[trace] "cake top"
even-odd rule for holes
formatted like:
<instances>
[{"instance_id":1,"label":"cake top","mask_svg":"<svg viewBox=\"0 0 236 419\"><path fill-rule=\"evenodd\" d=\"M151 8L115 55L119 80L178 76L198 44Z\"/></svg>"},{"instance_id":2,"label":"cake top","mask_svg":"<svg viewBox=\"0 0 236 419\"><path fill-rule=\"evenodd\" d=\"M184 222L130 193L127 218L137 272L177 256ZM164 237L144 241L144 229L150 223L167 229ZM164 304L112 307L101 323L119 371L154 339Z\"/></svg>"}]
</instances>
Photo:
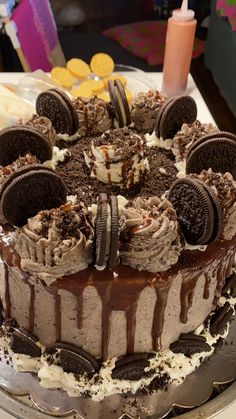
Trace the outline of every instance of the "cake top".
<instances>
[{"instance_id":1,"label":"cake top","mask_svg":"<svg viewBox=\"0 0 236 419\"><path fill-rule=\"evenodd\" d=\"M177 263L182 252L205 247L218 240L231 240L236 233L235 213L236 209L236 136L220 131L210 124L203 124L197 120L197 105L189 95L168 99L158 91L140 92L129 106L121 80L108 80L110 103L96 97L71 100L65 93L53 88L39 95L36 105L37 115L0 132L1 163L3 167L0 171L0 214L2 223L9 223L15 226L13 244L21 259L21 268L36 276L50 282L61 276L75 273L91 265L101 271L107 267L113 270L117 264L128 265L135 269L155 273L166 271Z\"/></svg>"}]
</instances>

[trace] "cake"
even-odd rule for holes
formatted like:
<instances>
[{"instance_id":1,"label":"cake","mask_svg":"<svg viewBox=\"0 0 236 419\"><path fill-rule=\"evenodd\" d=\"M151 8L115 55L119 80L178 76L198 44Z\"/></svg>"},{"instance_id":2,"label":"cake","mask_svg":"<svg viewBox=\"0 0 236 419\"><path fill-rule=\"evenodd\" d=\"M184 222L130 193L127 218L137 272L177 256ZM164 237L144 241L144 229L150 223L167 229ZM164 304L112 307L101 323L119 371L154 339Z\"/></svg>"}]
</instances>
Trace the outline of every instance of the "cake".
<instances>
[{"instance_id":1,"label":"cake","mask_svg":"<svg viewBox=\"0 0 236 419\"><path fill-rule=\"evenodd\" d=\"M197 106L189 95L168 99L158 92L140 93L130 108L120 81L109 81L110 103L98 98L81 98L71 101L65 93L57 89L52 89L39 95L36 105L37 114L0 131L0 212L1 228L0 249L2 262L0 275L1 319L0 347L4 356L18 371L27 371L37 374L41 385L47 388L62 388L71 396L88 396L97 401L113 394L135 394L167 390L170 383L178 384L206 358L213 354L218 342L227 336L230 322L235 312L235 283L234 262L236 246L236 136L220 131L214 126L197 121Z\"/></svg>"}]
</instances>

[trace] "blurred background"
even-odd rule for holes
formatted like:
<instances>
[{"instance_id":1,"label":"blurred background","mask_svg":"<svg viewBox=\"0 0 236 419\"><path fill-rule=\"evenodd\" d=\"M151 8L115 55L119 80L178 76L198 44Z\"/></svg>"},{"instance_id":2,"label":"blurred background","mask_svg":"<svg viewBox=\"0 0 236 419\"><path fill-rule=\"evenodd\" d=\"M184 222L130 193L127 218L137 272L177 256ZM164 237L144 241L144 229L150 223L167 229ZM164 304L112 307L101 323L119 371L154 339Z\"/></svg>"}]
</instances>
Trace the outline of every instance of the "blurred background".
<instances>
[{"instance_id":1,"label":"blurred background","mask_svg":"<svg viewBox=\"0 0 236 419\"><path fill-rule=\"evenodd\" d=\"M97 52L105 52L111 55L116 63L137 67L145 71L162 71L167 21L173 9L180 7L182 0L46 0L0 0L0 70L5 71L17 71L41 69L47 72L55 65L64 65L68 59L76 57L89 62L92 56ZM194 9L198 24L191 69L192 75L219 127L236 132L236 83L235 79L236 69L236 0L189 0L189 7ZM7 19L14 21L23 53L26 58L26 63L22 67L22 61L18 50L12 46L12 42L6 30ZM2 17L1 11L2 6L8 6L8 17Z\"/></svg>"}]
</instances>

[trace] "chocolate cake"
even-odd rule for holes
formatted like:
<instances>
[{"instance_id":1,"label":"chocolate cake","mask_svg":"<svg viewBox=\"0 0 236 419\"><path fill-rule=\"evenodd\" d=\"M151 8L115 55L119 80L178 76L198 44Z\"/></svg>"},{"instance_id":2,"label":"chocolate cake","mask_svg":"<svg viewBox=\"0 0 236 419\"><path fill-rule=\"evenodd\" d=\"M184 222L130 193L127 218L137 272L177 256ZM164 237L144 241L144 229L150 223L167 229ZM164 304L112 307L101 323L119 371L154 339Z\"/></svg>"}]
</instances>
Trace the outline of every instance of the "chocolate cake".
<instances>
[{"instance_id":1,"label":"chocolate cake","mask_svg":"<svg viewBox=\"0 0 236 419\"><path fill-rule=\"evenodd\" d=\"M18 371L28 371L38 374L41 385L47 388L62 388L71 396L88 396L98 401L112 394L163 391L172 383L177 384L198 367L205 358L213 354L218 341L227 336L230 321L235 313L235 283L234 262L236 246L236 138L233 134L222 133L215 127L197 122L197 106L192 98L184 96L168 100L159 92L140 93L129 108L122 85L116 80L109 83L110 103L98 98L79 98L71 102L65 93L52 89L40 95L35 106L38 114L0 132L1 167L0 172L0 209L1 231L0 235L1 269L0 273L1 321L0 347L4 355Z\"/></svg>"}]
</instances>

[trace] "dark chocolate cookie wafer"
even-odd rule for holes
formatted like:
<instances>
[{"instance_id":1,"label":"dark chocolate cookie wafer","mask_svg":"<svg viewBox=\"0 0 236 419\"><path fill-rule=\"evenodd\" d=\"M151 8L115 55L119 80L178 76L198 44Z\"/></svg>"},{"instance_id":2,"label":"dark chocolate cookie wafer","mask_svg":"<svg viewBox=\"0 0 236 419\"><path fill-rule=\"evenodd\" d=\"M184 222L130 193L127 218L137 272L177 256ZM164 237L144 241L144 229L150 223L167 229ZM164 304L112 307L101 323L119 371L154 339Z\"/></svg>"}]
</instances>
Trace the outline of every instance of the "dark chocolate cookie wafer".
<instances>
[{"instance_id":1,"label":"dark chocolate cookie wafer","mask_svg":"<svg viewBox=\"0 0 236 419\"><path fill-rule=\"evenodd\" d=\"M201 137L199 141L196 142L193 147L189 149L186 160L186 174L195 173L199 174L202 170L211 168L215 172L219 172L223 173L230 172L236 180L236 141L230 138L218 137L209 138L205 137Z\"/></svg>"},{"instance_id":2,"label":"dark chocolate cookie wafer","mask_svg":"<svg viewBox=\"0 0 236 419\"><path fill-rule=\"evenodd\" d=\"M108 210L108 201L107 194L103 193L102 192L99 196L98 201L96 221L96 265L98 269L101 268L99 269L105 268L106 264L106 255L107 233Z\"/></svg>"},{"instance_id":3,"label":"dark chocolate cookie wafer","mask_svg":"<svg viewBox=\"0 0 236 419\"><path fill-rule=\"evenodd\" d=\"M119 216L118 203L117 196L112 196L110 197L111 217L111 243L110 248L109 263L109 267L112 268L117 264L118 255L119 243Z\"/></svg>"},{"instance_id":4,"label":"dark chocolate cookie wafer","mask_svg":"<svg viewBox=\"0 0 236 419\"><path fill-rule=\"evenodd\" d=\"M98 371L100 367L98 361L91 355L82 349L77 347L70 344L62 343L56 343L54 348L57 354L56 359L56 363L62 367L65 372L69 373L73 373L79 375L86 373L88 374L92 374Z\"/></svg>"},{"instance_id":5,"label":"dark chocolate cookie wafer","mask_svg":"<svg viewBox=\"0 0 236 419\"><path fill-rule=\"evenodd\" d=\"M52 151L53 147L51 143L44 134L43 134L31 127L19 125L20 126L15 126L6 128L0 131L0 165L5 166L10 164L14 161L20 156L23 156L30 152L33 155L41 162L52 159Z\"/></svg>"},{"instance_id":6,"label":"dark chocolate cookie wafer","mask_svg":"<svg viewBox=\"0 0 236 419\"><path fill-rule=\"evenodd\" d=\"M150 365L149 361L150 357L148 353L135 354L129 355L125 357L117 361L116 365L112 372L112 379L126 380L137 381L145 377L151 376L153 374L153 370L145 371Z\"/></svg>"},{"instance_id":7,"label":"dark chocolate cookie wafer","mask_svg":"<svg viewBox=\"0 0 236 419\"><path fill-rule=\"evenodd\" d=\"M68 107L67 103L63 97L57 92L53 90L50 90L43 92L37 97L36 104L36 110L38 115L46 117L51 120L52 124L55 129L57 133L73 135L74 126L73 119L70 108Z\"/></svg>"},{"instance_id":8,"label":"dark chocolate cookie wafer","mask_svg":"<svg viewBox=\"0 0 236 419\"><path fill-rule=\"evenodd\" d=\"M182 231L187 242L188 243L194 245L207 244L211 240L214 230L214 210L211 199L207 191L202 184L202 183L197 180L188 178L181 178L175 182L170 189L169 194L169 199L176 211Z\"/></svg>"},{"instance_id":9,"label":"dark chocolate cookie wafer","mask_svg":"<svg viewBox=\"0 0 236 419\"><path fill-rule=\"evenodd\" d=\"M198 336L193 334L189 335L186 337L185 335L181 335L179 340L174 342L170 344L170 349L175 353L182 353L186 356L189 357L194 354L197 353L206 352L210 352L211 350L211 346L207 343L205 338L202 336Z\"/></svg>"},{"instance_id":10,"label":"dark chocolate cookie wafer","mask_svg":"<svg viewBox=\"0 0 236 419\"><path fill-rule=\"evenodd\" d=\"M196 120L197 116L197 107L195 102L193 98L189 96L181 96L172 98L164 104L162 108L159 110L156 123L155 130L157 137L161 137L164 139L172 139L177 132L181 129L183 123L191 124Z\"/></svg>"},{"instance_id":11,"label":"dark chocolate cookie wafer","mask_svg":"<svg viewBox=\"0 0 236 419\"><path fill-rule=\"evenodd\" d=\"M79 121L76 110L75 109L71 100L67 94L63 91L60 89L56 88L53 88L49 90L52 91L53 91L59 94L66 103L71 113L72 118L73 122L73 134L77 132L79 128Z\"/></svg>"},{"instance_id":12,"label":"dark chocolate cookie wafer","mask_svg":"<svg viewBox=\"0 0 236 419\"><path fill-rule=\"evenodd\" d=\"M111 101L113 105L117 118L119 127L130 125L131 121L131 115L129 106L125 91L122 84L117 78L116 80L109 80L108 83L108 89Z\"/></svg>"},{"instance_id":13,"label":"dark chocolate cookie wafer","mask_svg":"<svg viewBox=\"0 0 236 419\"><path fill-rule=\"evenodd\" d=\"M17 328L13 330L12 335L11 348L14 353L18 353L28 355L32 357L41 357L41 350L40 346L37 345L37 338L32 335L24 329L22 328L17 329Z\"/></svg>"},{"instance_id":14,"label":"dark chocolate cookie wafer","mask_svg":"<svg viewBox=\"0 0 236 419\"><path fill-rule=\"evenodd\" d=\"M51 169L43 167L39 165L34 165L36 166L25 167L12 174L3 185L0 194L0 211L7 222L13 225L20 226L26 224L27 219L37 214L40 210L47 209L56 208L66 202L67 192L66 186L62 178Z\"/></svg>"}]
</instances>

